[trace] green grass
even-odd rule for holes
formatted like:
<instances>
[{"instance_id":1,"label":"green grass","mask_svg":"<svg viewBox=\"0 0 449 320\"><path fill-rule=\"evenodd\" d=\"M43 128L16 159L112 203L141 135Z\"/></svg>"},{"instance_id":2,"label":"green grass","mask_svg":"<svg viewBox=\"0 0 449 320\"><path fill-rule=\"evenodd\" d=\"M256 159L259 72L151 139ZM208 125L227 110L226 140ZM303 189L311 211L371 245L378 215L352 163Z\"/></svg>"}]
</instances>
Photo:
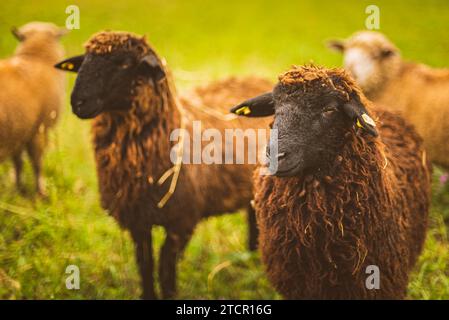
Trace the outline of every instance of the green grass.
<instances>
[{"instance_id":1,"label":"green grass","mask_svg":"<svg viewBox=\"0 0 449 320\"><path fill-rule=\"evenodd\" d=\"M256 74L273 79L292 64L299 64L312 61L329 66L339 65L341 58L324 47L323 40L335 37L345 37L357 30L364 28L365 8L372 1L237 1L134 1L86 1L26 0L22 1L2 1L0 5L0 56L7 57L17 45L8 28L34 20L52 21L63 26L66 17L65 6L76 3L81 8L81 29L72 31L63 41L69 55L80 53L84 41L93 33L102 29L128 30L147 35L160 54L166 57L181 89L231 74ZM0 164L0 299L133 299L139 297L140 291L132 244L128 233L120 230L115 222L99 206L96 177L89 134L89 123L81 121L72 116L67 102L65 112L57 128L51 135L51 142L45 161L45 173L50 196L47 201L19 196L11 180L11 164ZM266 279L258 255L246 251L246 228L243 213L209 219L199 225L179 267L179 298L259 298L264 299L279 298ZM449 43L447 24L449 17L449 4L445 1L415 1L376 1L381 10L381 29L397 43L406 58L421 61L434 66L447 66ZM442 189L437 180L442 171L436 169L431 224L425 249L409 285L409 299L449 299L449 244L446 224L449 217L449 188ZM78 265L81 273L81 290L65 289L65 268L72 263ZM162 229L156 229L154 233L158 249L163 238ZM25 178L31 190L31 170L27 165ZM69 87L73 82L74 76L69 76Z\"/></svg>"}]
</instances>

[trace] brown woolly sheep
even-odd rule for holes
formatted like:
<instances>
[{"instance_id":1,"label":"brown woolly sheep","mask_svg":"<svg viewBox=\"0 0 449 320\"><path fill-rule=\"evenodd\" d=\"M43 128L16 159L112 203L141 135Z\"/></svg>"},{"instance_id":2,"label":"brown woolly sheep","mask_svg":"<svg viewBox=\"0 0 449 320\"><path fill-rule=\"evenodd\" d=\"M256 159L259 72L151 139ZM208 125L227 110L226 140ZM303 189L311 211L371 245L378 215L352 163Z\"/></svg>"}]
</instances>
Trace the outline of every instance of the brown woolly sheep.
<instances>
[{"instance_id":1,"label":"brown woolly sheep","mask_svg":"<svg viewBox=\"0 0 449 320\"><path fill-rule=\"evenodd\" d=\"M341 69L326 69L313 66L294 67L279 77L280 82L271 93L244 102L231 110L235 113L253 117L275 114L273 129L278 130L278 153L272 153L276 139L270 139L269 157L271 163L278 162L273 175L263 176L256 170L254 177L256 215L260 232L259 245L269 278L279 292L287 299L402 299L406 293L409 274L422 248L426 232L430 191L430 168L421 145L421 140L412 127L400 117L389 112L371 109L370 103L346 72ZM380 269L380 289L366 289L367 268L372 264ZM377 119L378 132L370 113Z\"/></svg>"},{"instance_id":2,"label":"brown woolly sheep","mask_svg":"<svg viewBox=\"0 0 449 320\"><path fill-rule=\"evenodd\" d=\"M44 195L43 181L41 175L42 158L46 143L48 130L55 124L63 102L64 90L64 74L52 68L54 64L64 56L64 50L58 40L66 31L50 23L33 22L25 25L18 29L12 29L13 33L20 42L13 57L0 61L0 162L11 157L14 163L17 187L22 193L24 189L21 181L22 161L22 154L25 148L29 155L35 175L37 194Z\"/></svg>"},{"instance_id":3,"label":"brown woolly sheep","mask_svg":"<svg viewBox=\"0 0 449 320\"><path fill-rule=\"evenodd\" d=\"M272 85L268 81L256 78L232 79L199 88L182 100L182 109L162 61L143 37L124 32L102 32L95 35L86 43L86 54L60 62L56 67L79 72L71 98L73 112L81 119L93 118L93 138L102 205L123 227L129 230L136 245L136 253L143 284L143 298L152 299L157 297L154 287L153 272L154 267L151 230L153 225L162 225L166 231L166 238L160 253L159 277L163 299L173 297L176 289L176 261L187 244L198 222L203 218L222 213L235 211L250 204L252 198L251 177L254 165L182 164L179 179L171 199L161 208L157 205L167 190L155 182L174 166L169 155L174 144L169 138L172 131L183 126L192 134L192 120L201 120L202 129L217 128L223 133L226 128L266 128L269 122L257 121L245 125L238 117L232 121L221 121L212 115L201 110L202 106L212 107L224 114L228 103L237 103L240 98L267 91Z\"/></svg>"},{"instance_id":4,"label":"brown woolly sheep","mask_svg":"<svg viewBox=\"0 0 449 320\"><path fill-rule=\"evenodd\" d=\"M415 126L417 131L423 138L426 149L431 159L437 164L449 169L449 69L434 69L422 64L411 63L403 60L398 49L382 33L367 31L357 33L345 41L329 41L329 46L344 53L344 66L353 76L369 99L377 104L388 106L393 111L399 111L410 122Z\"/></svg>"}]
</instances>

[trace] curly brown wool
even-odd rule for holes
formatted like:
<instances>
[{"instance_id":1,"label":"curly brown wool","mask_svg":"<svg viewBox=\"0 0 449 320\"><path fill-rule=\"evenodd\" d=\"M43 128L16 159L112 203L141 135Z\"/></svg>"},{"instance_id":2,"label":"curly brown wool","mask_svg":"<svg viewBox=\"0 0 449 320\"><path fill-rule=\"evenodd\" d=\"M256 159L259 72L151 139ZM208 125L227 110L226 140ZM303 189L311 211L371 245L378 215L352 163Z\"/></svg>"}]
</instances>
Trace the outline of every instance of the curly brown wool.
<instances>
[{"instance_id":1,"label":"curly brown wool","mask_svg":"<svg viewBox=\"0 0 449 320\"><path fill-rule=\"evenodd\" d=\"M347 133L344 147L330 164L326 176L313 170L291 177L264 176L259 174L260 168L254 172L255 206L260 235L259 243L269 279L277 290L287 299L401 299L405 297L409 275L422 249L425 238L430 200L430 183L431 165L427 162L420 138L412 127L397 115L378 109L369 109L370 105L354 82L344 71L336 69L329 70L310 67L296 67L280 77L281 83L287 86L302 87L305 93L319 95L321 88L332 86L341 94L346 95L355 92L368 110L377 120L379 138L357 133L355 128ZM368 276L365 268L370 265L377 265L380 271L380 289L368 290L365 283Z\"/></svg>"},{"instance_id":2,"label":"curly brown wool","mask_svg":"<svg viewBox=\"0 0 449 320\"><path fill-rule=\"evenodd\" d=\"M152 226L159 225L166 229L166 239L161 249L159 263L159 278L163 298L174 297L176 290L176 262L191 237L196 225L204 218L223 213L231 213L243 207L249 207L250 201L253 197L251 177L255 165L227 165L183 164L174 194L161 210L156 206L167 191L168 183L158 187L156 182L173 164L170 159L170 151L175 143L169 140L170 133L181 126L181 115L175 101L175 93L171 89L168 80L164 79L155 86L145 83L136 84L131 111L121 112L106 112L95 118L93 125L93 137L102 205L123 227L129 230L136 244L136 252L143 285L143 298L156 299L153 272L154 266L151 231ZM186 111L187 128L192 137L192 121L201 120L202 129L213 128L219 129L222 134L226 128L265 128L269 125L265 119L249 122L239 119L224 122L202 111L202 107L212 108L226 114L227 108L241 99L270 90L272 84L264 79L248 77L240 79L234 78L216 82L195 89L180 99ZM143 38L127 33L109 33L96 34L86 45L87 53L106 54L115 50L122 50L140 57L144 51L152 50ZM253 209L249 209L253 234L255 226L251 213ZM253 235L252 246L256 240ZM202 142L204 147L209 142Z\"/></svg>"}]
</instances>

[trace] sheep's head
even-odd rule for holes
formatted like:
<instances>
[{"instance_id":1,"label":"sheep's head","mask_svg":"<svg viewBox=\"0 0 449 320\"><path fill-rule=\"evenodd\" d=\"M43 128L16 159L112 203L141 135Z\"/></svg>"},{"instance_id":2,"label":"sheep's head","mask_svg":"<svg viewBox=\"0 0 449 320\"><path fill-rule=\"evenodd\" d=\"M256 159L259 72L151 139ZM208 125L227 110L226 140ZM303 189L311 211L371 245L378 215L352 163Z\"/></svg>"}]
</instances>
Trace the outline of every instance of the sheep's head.
<instances>
[{"instance_id":1,"label":"sheep's head","mask_svg":"<svg viewBox=\"0 0 449 320\"><path fill-rule=\"evenodd\" d=\"M397 71L400 64L401 59L399 50L381 33L369 31L355 33L350 39L344 41L336 40L332 40L328 42L328 46L333 49L343 53L344 57L344 67L348 70L368 96L374 95L376 91L380 90Z\"/></svg>"},{"instance_id":2,"label":"sheep's head","mask_svg":"<svg viewBox=\"0 0 449 320\"><path fill-rule=\"evenodd\" d=\"M233 108L231 112L249 117L257 117L275 114L273 128L278 130L277 148L272 144L277 142L271 138L268 150L278 150L277 154L269 153L270 162L277 159L277 170L274 174L280 176L288 176L295 175L305 170L323 168L330 164L339 153L346 142L348 134L357 127L370 136L377 136L376 126L365 107L368 102L349 75L343 69L326 69L313 66L296 67L280 76L279 81L272 93L268 93L246 101Z\"/></svg>"},{"instance_id":3,"label":"sheep's head","mask_svg":"<svg viewBox=\"0 0 449 320\"><path fill-rule=\"evenodd\" d=\"M58 27L52 23L42 22L31 22L26 24L19 28L13 27L11 29L12 34L21 42L24 42L35 38L46 40L58 40L61 36L65 35L68 31L67 29Z\"/></svg>"},{"instance_id":4,"label":"sheep's head","mask_svg":"<svg viewBox=\"0 0 449 320\"><path fill-rule=\"evenodd\" d=\"M82 119L93 118L102 112L115 111L125 111L131 108L136 86L143 83L148 83L156 88L158 82L165 77L164 67L154 51L150 47L144 38L126 32L103 32L93 36L86 45L86 53L60 62L55 67L63 70L77 72L78 74L71 98L72 109L75 114Z\"/></svg>"}]
</instances>

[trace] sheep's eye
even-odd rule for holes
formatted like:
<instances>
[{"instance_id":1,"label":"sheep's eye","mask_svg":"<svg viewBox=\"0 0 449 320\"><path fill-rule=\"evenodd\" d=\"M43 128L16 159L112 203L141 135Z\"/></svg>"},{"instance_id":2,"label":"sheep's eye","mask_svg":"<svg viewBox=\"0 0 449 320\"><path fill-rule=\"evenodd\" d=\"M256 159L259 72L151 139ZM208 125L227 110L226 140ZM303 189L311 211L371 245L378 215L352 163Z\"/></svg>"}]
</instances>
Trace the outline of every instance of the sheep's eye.
<instances>
[{"instance_id":1,"label":"sheep's eye","mask_svg":"<svg viewBox=\"0 0 449 320\"><path fill-rule=\"evenodd\" d=\"M322 113L322 116L325 118L329 118L333 116L337 111L337 109L335 108L327 108L329 109L325 109Z\"/></svg>"},{"instance_id":2,"label":"sheep's eye","mask_svg":"<svg viewBox=\"0 0 449 320\"><path fill-rule=\"evenodd\" d=\"M121 69L127 69L132 66L132 60L128 58L124 58L126 59L120 59L116 60L116 62Z\"/></svg>"},{"instance_id":3,"label":"sheep's eye","mask_svg":"<svg viewBox=\"0 0 449 320\"><path fill-rule=\"evenodd\" d=\"M387 58L393 55L394 54L393 50L389 49L384 49L380 52L379 57L382 59Z\"/></svg>"}]
</instances>

